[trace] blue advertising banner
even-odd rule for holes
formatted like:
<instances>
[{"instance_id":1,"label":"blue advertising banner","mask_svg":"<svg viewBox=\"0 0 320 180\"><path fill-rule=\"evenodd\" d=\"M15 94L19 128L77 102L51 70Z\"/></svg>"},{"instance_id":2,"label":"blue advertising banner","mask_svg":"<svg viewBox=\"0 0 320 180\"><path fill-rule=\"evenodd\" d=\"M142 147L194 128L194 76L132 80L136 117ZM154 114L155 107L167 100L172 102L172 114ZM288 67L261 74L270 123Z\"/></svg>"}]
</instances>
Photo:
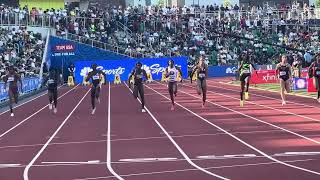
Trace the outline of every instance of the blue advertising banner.
<instances>
[{"instance_id":1,"label":"blue advertising banner","mask_svg":"<svg viewBox=\"0 0 320 180\"><path fill-rule=\"evenodd\" d=\"M308 85L307 80L307 78L293 78L293 90L300 90L307 89Z\"/></svg>"},{"instance_id":2,"label":"blue advertising banner","mask_svg":"<svg viewBox=\"0 0 320 180\"><path fill-rule=\"evenodd\" d=\"M208 72L208 76L211 77L225 77L236 76L236 72L238 68L238 66L209 66Z\"/></svg>"},{"instance_id":3,"label":"blue advertising banner","mask_svg":"<svg viewBox=\"0 0 320 180\"><path fill-rule=\"evenodd\" d=\"M35 90L40 86L41 82L40 78L24 78L23 80L22 78L23 92L25 94ZM0 82L0 101L4 101L4 100L8 99L8 93L6 89L4 87L4 82ZM18 83L19 90L21 93L21 89L19 84Z\"/></svg>"},{"instance_id":4,"label":"blue advertising banner","mask_svg":"<svg viewBox=\"0 0 320 180\"><path fill-rule=\"evenodd\" d=\"M188 77L187 66L187 57L176 57L174 58L157 58L133 59L111 60L89 61L79 61L75 62L76 69L75 74L75 79L76 83L82 83L83 77L87 75L91 70L92 72L91 66L94 62L98 65L98 69L102 70L106 73L108 81L114 81L115 74L119 74L122 81L127 81L129 76L135 65L139 60L143 64L142 68L151 73L154 80L161 80L162 73L168 65L167 66L168 59L173 59L177 66L181 67L182 73L184 78Z\"/></svg>"}]
</instances>

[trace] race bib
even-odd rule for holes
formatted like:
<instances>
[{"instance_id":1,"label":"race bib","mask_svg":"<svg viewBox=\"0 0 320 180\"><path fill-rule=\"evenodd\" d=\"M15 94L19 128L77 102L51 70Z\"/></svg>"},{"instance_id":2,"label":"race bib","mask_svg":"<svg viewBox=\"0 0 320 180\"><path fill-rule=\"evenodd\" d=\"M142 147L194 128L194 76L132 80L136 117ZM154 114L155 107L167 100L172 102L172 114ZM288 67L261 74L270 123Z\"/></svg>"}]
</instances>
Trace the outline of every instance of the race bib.
<instances>
[{"instance_id":1,"label":"race bib","mask_svg":"<svg viewBox=\"0 0 320 180\"><path fill-rule=\"evenodd\" d=\"M100 78L100 76L99 75L95 75L91 78L94 80L99 80Z\"/></svg>"},{"instance_id":2,"label":"race bib","mask_svg":"<svg viewBox=\"0 0 320 180\"><path fill-rule=\"evenodd\" d=\"M280 76L282 76L286 75L286 71L280 71Z\"/></svg>"},{"instance_id":3,"label":"race bib","mask_svg":"<svg viewBox=\"0 0 320 180\"><path fill-rule=\"evenodd\" d=\"M52 79L49 79L48 82L48 84L54 84L56 82Z\"/></svg>"},{"instance_id":4,"label":"race bib","mask_svg":"<svg viewBox=\"0 0 320 180\"><path fill-rule=\"evenodd\" d=\"M14 81L14 77L9 77L7 81L9 82L13 82Z\"/></svg>"},{"instance_id":5,"label":"race bib","mask_svg":"<svg viewBox=\"0 0 320 180\"><path fill-rule=\"evenodd\" d=\"M205 78L207 76L203 73L199 73L199 78Z\"/></svg>"},{"instance_id":6,"label":"race bib","mask_svg":"<svg viewBox=\"0 0 320 180\"><path fill-rule=\"evenodd\" d=\"M142 79L143 75L139 74L137 74L136 77L138 79Z\"/></svg>"},{"instance_id":7,"label":"race bib","mask_svg":"<svg viewBox=\"0 0 320 180\"><path fill-rule=\"evenodd\" d=\"M250 73L250 70L244 70L243 73Z\"/></svg>"},{"instance_id":8,"label":"race bib","mask_svg":"<svg viewBox=\"0 0 320 180\"><path fill-rule=\"evenodd\" d=\"M320 70L317 70L316 73L316 75L320 75Z\"/></svg>"}]
</instances>

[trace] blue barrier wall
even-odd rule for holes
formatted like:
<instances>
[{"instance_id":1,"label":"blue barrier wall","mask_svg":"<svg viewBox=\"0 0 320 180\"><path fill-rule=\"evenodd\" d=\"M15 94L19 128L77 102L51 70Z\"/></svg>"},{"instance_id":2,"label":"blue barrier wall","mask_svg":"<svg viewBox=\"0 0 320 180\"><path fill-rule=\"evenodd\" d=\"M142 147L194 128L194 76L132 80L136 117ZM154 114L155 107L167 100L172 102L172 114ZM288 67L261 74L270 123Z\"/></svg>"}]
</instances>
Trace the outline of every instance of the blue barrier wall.
<instances>
[{"instance_id":1,"label":"blue barrier wall","mask_svg":"<svg viewBox=\"0 0 320 180\"><path fill-rule=\"evenodd\" d=\"M146 71L151 73L154 80L160 80L162 76L162 72L164 71L167 66L167 61L168 63L169 58L147 58L145 59L129 59L115 60L85 61L78 61L75 63L76 67L75 77L76 83L82 83L84 77L88 72L92 70L90 66L94 63L97 63L99 69L101 69L106 73L108 81L114 81L114 77L117 72L119 74L122 81L127 80L130 73L133 69L135 67L135 63L138 61L142 62L143 67ZM176 65L181 67L182 73L184 78L188 77L187 61L187 57L177 57L169 59L174 59Z\"/></svg>"},{"instance_id":2,"label":"blue barrier wall","mask_svg":"<svg viewBox=\"0 0 320 180\"><path fill-rule=\"evenodd\" d=\"M77 43L72 41L59 38L58 37L50 36L48 46L47 56L46 59L47 67L52 67L61 69L63 66L63 72L67 72L67 68L76 61L80 61L84 60L85 61L89 59L93 61L102 59L107 60L114 60L127 59L130 57L118 54L111 51L108 51L93 47L89 45ZM68 76L69 73L64 73L64 79Z\"/></svg>"},{"instance_id":3,"label":"blue barrier wall","mask_svg":"<svg viewBox=\"0 0 320 180\"><path fill-rule=\"evenodd\" d=\"M22 78L23 89L23 93L26 94L37 89L40 86L41 82L40 78L24 78L23 80ZM4 87L4 83L2 82L0 82L0 101L4 101L4 100L8 99L8 93ZM19 90L21 92L20 84L18 84Z\"/></svg>"},{"instance_id":4,"label":"blue barrier wall","mask_svg":"<svg viewBox=\"0 0 320 180\"><path fill-rule=\"evenodd\" d=\"M209 66L208 72L208 76L211 77L228 77L232 76L231 77L236 75L235 73L238 68L238 66Z\"/></svg>"}]
</instances>

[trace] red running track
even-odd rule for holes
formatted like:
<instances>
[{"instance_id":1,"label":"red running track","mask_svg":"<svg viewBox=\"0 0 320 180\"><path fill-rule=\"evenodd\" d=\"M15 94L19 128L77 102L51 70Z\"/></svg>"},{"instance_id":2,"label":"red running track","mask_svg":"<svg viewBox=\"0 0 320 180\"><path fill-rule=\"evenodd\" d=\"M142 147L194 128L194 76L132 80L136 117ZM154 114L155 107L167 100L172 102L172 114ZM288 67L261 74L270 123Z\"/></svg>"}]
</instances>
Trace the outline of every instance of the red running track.
<instances>
[{"instance_id":1,"label":"red running track","mask_svg":"<svg viewBox=\"0 0 320 180\"><path fill-rule=\"evenodd\" d=\"M319 121L320 117L318 104L309 99L289 96L290 103L282 108L277 94L263 91L251 90L251 100L245 103L245 107L239 108L239 87L221 84L216 80L208 80L208 103L203 110L200 105L200 97L195 93L194 84L179 84L179 91L176 100L178 104L175 111L170 111L170 103L166 85L156 82L145 86L147 113L140 113L140 103L133 98L130 91L125 84L103 86L101 93L101 104L97 105L96 115L90 115L90 96L89 87L61 88L60 93L58 114L54 115L47 108L47 96L42 96L17 108L15 117L11 118L8 113L0 114L0 180L17 180L21 179L40 180L52 180L131 179L135 180L164 179L199 179L274 180L279 179L302 180L300 179L313 180L320 179L320 146Z\"/></svg>"}]
</instances>

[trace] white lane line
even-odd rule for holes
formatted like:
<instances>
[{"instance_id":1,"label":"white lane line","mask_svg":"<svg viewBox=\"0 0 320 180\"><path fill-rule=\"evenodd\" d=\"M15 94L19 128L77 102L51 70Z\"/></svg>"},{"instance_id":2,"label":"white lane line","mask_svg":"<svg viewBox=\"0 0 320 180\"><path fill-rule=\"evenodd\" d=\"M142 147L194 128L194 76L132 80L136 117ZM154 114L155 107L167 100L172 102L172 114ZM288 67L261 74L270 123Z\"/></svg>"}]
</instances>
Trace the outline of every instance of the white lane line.
<instances>
[{"instance_id":1,"label":"white lane line","mask_svg":"<svg viewBox=\"0 0 320 180\"><path fill-rule=\"evenodd\" d=\"M42 93L42 94L35 97L31 99L29 99L29 100L17 105L18 106L14 106L13 109L15 109L23 105L33 101L47 94L47 91L46 93ZM10 109L7 110L0 113L0 116L10 111ZM63 86L59 86L58 89L62 87Z\"/></svg>"},{"instance_id":2,"label":"white lane line","mask_svg":"<svg viewBox=\"0 0 320 180\"><path fill-rule=\"evenodd\" d=\"M304 119L306 119L317 122L320 122L320 120L318 119L313 118L302 115L301 115L294 113L284 110L283 110L276 108L275 108L268 106L256 103L250 101L246 101L246 103L257 105L261 107L263 107L277 111L285 113L296 116L300 117ZM206 91L210 92L214 94L217 94L222 96L234 99L239 100L239 98L235 98L231 96L222 94L220 93L209 90ZM219 89L228 90L233 92L237 92L235 90L231 90L224 88L217 87L208 85L208 87L218 88ZM190 87L192 86L186 85L184 85Z\"/></svg>"},{"instance_id":3,"label":"white lane line","mask_svg":"<svg viewBox=\"0 0 320 180\"><path fill-rule=\"evenodd\" d=\"M314 174L319 175L320 175L320 173L318 172L307 169L289 164L274 158L271 156L262 151L247 143L233 134L229 132L217 125L213 123L199 115L195 113L189 109L176 102L177 105L206 122L212 126L218 129L219 129L235 139L236 140L250 148L255 151L271 160L286 166L297 169ZM210 101L206 101L214 105L233 112L236 113L241 114L247 117L249 117L249 116L242 113L229 108L212 102ZM169 99L169 98L150 87L148 86L146 86L150 89L163 97L167 99ZM181 92L190 96L200 99L202 98L200 98L191 94L185 92L180 89L179 92ZM257 118L251 117L255 119Z\"/></svg>"},{"instance_id":4,"label":"white lane line","mask_svg":"<svg viewBox=\"0 0 320 180\"><path fill-rule=\"evenodd\" d=\"M198 171L198 169L194 169L194 168L192 169L182 169L167 171L146 172L142 173L138 173L122 175L124 177L136 176L149 175L157 174L172 173L182 172L193 171ZM267 165L278 164L275 162L266 162L264 163L259 163L243 164L226 166L210 167L204 168L208 170L214 169L229 168L243 167L252 166ZM106 179L113 178L113 176L106 176L104 177L93 177L89 178L73 179L74 180L89 180ZM304 162L316 160L317 159L305 159L304 160L300 160L284 161L288 163L300 162Z\"/></svg>"},{"instance_id":5,"label":"white lane line","mask_svg":"<svg viewBox=\"0 0 320 180\"><path fill-rule=\"evenodd\" d=\"M20 164L0 164L0 168L4 168L17 167L22 165Z\"/></svg>"},{"instance_id":6,"label":"white lane line","mask_svg":"<svg viewBox=\"0 0 320 180\"><path fill-rule=\"evenodd\" d=\"M69 162L65 162L61 161L62 162L56 161L58 162L53 162L49 161L51 162L48 162L44 161L46 162L41 162L41 164L99 164L100 162L100 160L91 160L89 161L83 161L75 162L77 161L71 162L73 161Z\"/></svg>"},{"instance_id":7,"label":"white lane line","mask_svg":"<svg viewBox=\"0 0 320 180\"><path fill-rule=\"evenodd\" d=\"M107 139L107 164L106 162L108 170L118 179L120 180L124 180L123 178L116 173L113 169L111 165L111 147L111 85L109 81L109 85L108 100L108 116Z\"/></svg>"},{"instance_id":8,"label":"white lane line","mask_svg":"<svg viewBox=\"0 0 320 180\"><path fill-rule=\"evenodd\" d=\"M7 131L0 135L0 139L1 138L16 128L22 124L26 121L28 120L43 110L48 107L49 104L47 104L47 105L43 107L34 113L23 120L11 128L7 130ZM59 99L63 97L76 88L78 86L76 86L74 87L62 95L57 99Z\"/></svg>"},{"instance_id":9,"label":"white lane line","mask_svg":"<svg viewBox=\"0 0 320 180\"><path fill-rule=\"evenodd\" d=\"M203 172L215 177L220 178L218 179L228 180L228 179L224 177L213 173L199 166L193 162L190 158L183 150L175 141L171 136L161 124L154 116L149 110L146 106L145 108L148 113L156 123L166 135L168 138L174 145L180 153L187 161L189 164ZM126 83L125 84L127 87L131 92L132 94L132 91L128 86ZM137 100L141 103L140 99Z\"/></svg>"},{"instance_id":10,"label":"white lane line","mask_svg":"<svg viewBox=\"0 0 320 180\"><path fill-rule=\"evenodd\" d=\"M154 162L169 161L175 161L179 159L176 158L136 158L132 159L121 159L118 161L123 162L144 162L142 163L149 162Z\"/></svg>"},{"instance_id":11,"label":"white lane line","mask_svg":"<svg viewBox=\"0 0 320 180\"><path fill-rule=\"evenodd\" d=\"M39 157L48 146L49 144L54 138L57 134L62 128L74 112L79 106L84 99L90 91L90 88L78 103L69 114L62 123L56 130L52 135L51 137L44 145L29 163L25 168L23 174L23 176L24 180L28 180L29 179L28 174L29 170L34 163Z\"/></svg>"},{"instance_id":12,"label":"white lane line","mask_svg":"<svg viewBox=\"0 0 320 180\"><path fill-rule=\"evenodd\" d=\"M269 99L276 100L280 102L283 101L278 98L274 98L269 96L262 95L254 93L249 93L252 95L259 97L261 97ZM287 100L287 102L294 104L300 105L302 106L316 108L320 108L320 107L316 106L309 105L307 104L301 103L290 101ZM276 93L278 92L266 90L258 88L253 87L252 89L257 90L255 91L269 92ZM234 85L221 82L219 82L220 84L232 86L236 87L240 87L238 85ZM233 91L238 93L238 91L226 88L218 87L217 88ZM210 80L208 81L213 83L213 81ZM298 96L296 95L292 95L291 93L291 96ZM306 96L302 96L300 97L304 97ZM307 97L310 98L312 97ZM314 99L313 97L312 99Z\"/></svg>"},{"instance_id":13,"label":"white lane line","mask_svg":"<svg viewBox=\"0 0 320 180\"><path fill-rule=\"evenodd\" d=\"M213 101L208 100L209 103L220 107L236 113L254 120L266 124L275 128L280 129L284 131L289 133L307 140L317 144L320 144L320 141L315 140L305 136L289 130L273 124L262 120L249 115L243 113L239 111L235 110L232 109L222 105L211 102ZM212 92L213 94L217 94L219 95L228 97L234 99L238 99L236 98L218 93L213 92L208 90L208 92ZM187 95L192 96L196 98L200 99L202 99L198 97L186 92L182 91L180 91ZM187 85L186 85L184 86L191 87ZM250 103L249 101L248 103Z\"/></svg>"}]
</instances>

